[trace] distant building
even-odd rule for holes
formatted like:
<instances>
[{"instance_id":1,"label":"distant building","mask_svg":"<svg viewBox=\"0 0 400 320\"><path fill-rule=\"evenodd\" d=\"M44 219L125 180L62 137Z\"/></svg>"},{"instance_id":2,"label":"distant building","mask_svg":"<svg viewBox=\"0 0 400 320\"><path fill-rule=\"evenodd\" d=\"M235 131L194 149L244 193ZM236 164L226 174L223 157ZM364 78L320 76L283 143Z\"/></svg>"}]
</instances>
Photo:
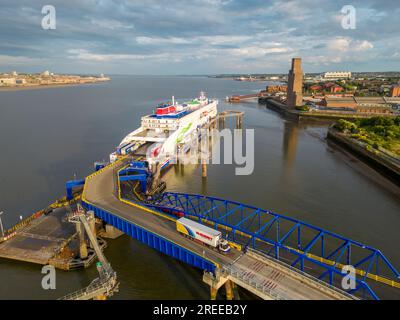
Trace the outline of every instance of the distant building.
<instances>
[{"instance_id":1,"label":"distant building","mask_svg":"<svg viewBox=\"0 0 400 320\"><path fill-rule=\"evenodd\" d=\"M330 88L336 85L334 82L328 82L324 84L323 87L326 88Z\"/></svg>"},{"instance_id":2,"label":"distant building","mask_svg":"<svg viewBox=\"0 0 400 320\"><path fill-rule=\"evenodd\" d=\"M381 85L378 91L380 93L389 93L391 90L392 86L390 85Z\"/></svg>"},{"instance_id":3,"label":"distant building","mask_svg":"<svg viewBox=\"0 0 400 320\"><path fill-rule=\"evenodd\" d=\"M393 97L400 97L400 86L392 86L390 90L390 96Z\"/></svg>"},{"instance_id":4,"label":"distant building","mask_svg":"<svg viewBox=\"0 0 400 320\"><path fill-rule=\"evenodd\" d=\"M354 98L355 97L335 97L327 96L322 100L321 105L325 106L329 108L337 108L341 109L342 108L349 108L354 109L357 107L357 103Z\"/></svg>"},{"instance_id":5,"label":"distant building","mask_svg":"<svg viewBox=\"0 0 400 320\"><path fill-rule=\"evenodd\" d=\"M333 93L338 93L343 91L343 88L342 87L338 85L335 85L330 87L330 92Z\"/></svg>"},{"instance_id":6,"label":"distant building","mask_svg":"<svg viewBox=\"0 0 400 320\"><path fill-rule=\"evenodd\" d=\"M17 85L21 85L26 84L26 79L16 79L15 82Z\"/></svg>"},{"instance_id":7,"label":"distant building","mask_svg":"<svg viewBox=\"0 0 400 320\"><path fill-rule=\"evenodd\" d=\"M323 87L319 85L312 85L311 87L310 85L310 90L313 91L322 91Z\"/></svg>"},{"instance_id":8,"label":"distant building","mask_svg":"<svg viewBox=\"0 0 400 320\"><path fill-rule=\"evenodd\" d=\"M303 80L303 73L301 65L301 58L292 58L292 65L288 75L287 99L287 106L293 108L297 106L302 106L303 104L302 94Z\"/></svg>"},{"instance_id":9,"label":"distant building","mask_svg":"<svg viewBox=\"0 0 400 320\"><path fill-rule=\"evenodd\" d=\"M16 79L14 78L0 78L0 84L3 85L15 85L16 83Z\"/></svg>"},{"instance_id":10,"label":"distant building","mask_svg":"<svg viewBox=\"0 0 400 320\"><path fill-rule=\"evenodd\" d=\"M324 74L324 79L350 79L352 77L352 73L350 72L327 72L325 73Z\"/></svg>"},{"instance_id":11,"label":"distant building","mask_svg":"<svg viewBox=\"0 0 400 320\"><path fill-rule=\"evenodd\" d=\"M285 85L268 85L266 88L266 92L269 93L286 92L287 90L287 86Z\"/></svg>"},{"instance_id":12,"label":"distant building","mask_svg":"<svg viewBox=\"0 0 400 320\"><path fill-rule=\"evenodd\" d=\"M50 76L50 72L47 70L45 71L40 75L45 76Z\"/></svg>"},{"instance_id":13,"label":"distant building","mask_svg":"<svg viewBox=\"0 0 400 320\"><path fill-rule=\"evenodd\" d=\"M18 76L18 73L15 71L14 71L10 74L14 77Z\"/></svg>"},{"instance_id":14,"label":"distant building","mask_svg":"<svg viewBox=\"0 0 400 320\"><path fill-rule=\"evenodd\" d=\"M392 107L397 101L389 101L390 98L382 97L357 97L351 96L343 97L327 96L322 100L321 105L331 109L351 109L357 112L366 113L383 113L385 114L393 112Z\"/></svg>"}]
</instances>

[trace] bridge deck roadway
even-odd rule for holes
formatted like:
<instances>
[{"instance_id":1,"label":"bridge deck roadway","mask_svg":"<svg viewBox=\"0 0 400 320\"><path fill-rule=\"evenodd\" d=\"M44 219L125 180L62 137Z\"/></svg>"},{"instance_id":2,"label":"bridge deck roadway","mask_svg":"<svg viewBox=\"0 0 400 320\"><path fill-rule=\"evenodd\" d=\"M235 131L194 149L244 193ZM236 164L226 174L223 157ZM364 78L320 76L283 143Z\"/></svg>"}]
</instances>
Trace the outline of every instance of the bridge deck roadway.
<instances>
[{"instance_id":1,"label":"bridge deck roadway","mask_svg":"<svg viewBox=\"0 0 400 320\"><path fill-rule=\"evenodd\" d=\"M191 240L184 237L177 233L175 224L173 222L153 214L143 209L121 202L118 198L117 192L118 188L117 173L121 168L127 164L128 159L117 164L113 167L106 167L101 173L94 175L86 181L84 198L91 203L96 206L148 230L173 242L195 253L223 266L231 266L254 277L254 280L287 299L348 299L348 297L335 290L331 289L327 286L323 293L311 283L306 283L291 275L291 273L283 273L282 270L275 270L262 261L248 255L243 256L242 253L233 248L229 254L222 254Z\"/></svg>"}]
</instances>

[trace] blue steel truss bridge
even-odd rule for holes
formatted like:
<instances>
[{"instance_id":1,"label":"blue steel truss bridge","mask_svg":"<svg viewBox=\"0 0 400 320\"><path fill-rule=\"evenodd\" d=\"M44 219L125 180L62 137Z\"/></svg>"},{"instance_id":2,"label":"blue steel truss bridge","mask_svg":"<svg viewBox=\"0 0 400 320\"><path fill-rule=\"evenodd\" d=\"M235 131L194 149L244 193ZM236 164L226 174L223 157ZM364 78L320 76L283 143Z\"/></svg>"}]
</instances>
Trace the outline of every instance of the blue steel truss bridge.
<instances>
[{"instance_id":1,"label":"blue steel truss bridge","mask_svg":"<svg viewBox=\"0 0 400 320\"><path fill-rule=\"evenodd\" d=\"M131 157L125 157L85 178L82 196L82 203L87 210L93 210L96 216L128 235L163 253L195 267L204 270L203 280L210 285L211 297L215 298L217 290L224 285L227 290L236 284L264 299L353 299L357 298L378 299L381 292L393 290L397 295L400 287L400 274L392 263L377 249L301 221L250 205L209 196L182 193L164 192L152 201L140 201L136 193L137 188L144 187L147 176L146 169ZM228 255L220 253L182 236L176 232L175 221L182 216L192 219L213 228L221 230L233 248ZM355 272L355 277L348 276L344 268L351 265ZM70 196L74 182L68 182L67 189ZM348 287L343 286L343 280L356 285Z\"/></svg>"}]
</instances>

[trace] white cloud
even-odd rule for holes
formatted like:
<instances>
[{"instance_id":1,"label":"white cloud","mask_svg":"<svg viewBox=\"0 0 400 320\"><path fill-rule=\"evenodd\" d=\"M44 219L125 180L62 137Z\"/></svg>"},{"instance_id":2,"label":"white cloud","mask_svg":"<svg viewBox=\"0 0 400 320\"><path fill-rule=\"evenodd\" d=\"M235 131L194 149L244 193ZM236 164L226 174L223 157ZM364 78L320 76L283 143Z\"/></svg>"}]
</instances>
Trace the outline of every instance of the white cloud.
<instances>
[{"instance_id":1,"label":"white cloud","mask_svg":"<svg viewBox=\"0 0 400 320\"><path fill-rule=\"evenodd\" d=\"M336 38L327 42L327 49L331 50L332 51L347 52L354 51L366 51L374 48L373 44L366 40L353 40L349 38Z\"/></svg>"},{"instance_id":2,"label":"white cloud","mask_svg":"<svg viewBox=\"0 0 400 320\"><path fill-rule=\"evenodd\" d=\"M234 56L237 56L249 58L260 58L273 53L285 53L289 51L289 49L281 47L278 47L264 48L260 46L247 46L249 47L244 47L230 50Z\"/></svg>"},{"instance_id":3,"label":"white cloud","mask_svg":"<svg viewBox=\"0 0 400 320\"><path fill-rule=\"evenodd\" d=\"M237 45L246 41L253 39L254 38L250 36L238 35L213 35L211 36L200 36L187 38L181 37L154 37L140 36L136 37L136 43L143 45L156 45L179 44L184 44L223 45L231 44L232 45Z\"/></svg>"},{"instance_id":4,"label":"white cloud","mask_svg":"<svg viewBox=\"0 0 400 320\"><path fill-rule=\"evenodd\" d=\"M86 61L103 62L110 62L120 60L134 60L153 59L157 59L164 60L172 57L167 53L153 54L104 54L92 53L87 50L83 49L71 49L67 52L71 55L67 56L72 59L82 60Z\"/></svg>"},{"instance_id":5,"label":"white cloud","mask_svg":"<svg viewBox=\"0 0 400 320\"><path fill-rule=\"evenodd\" d=\"M210 45L227 45L225 44L237 45L246 41L253 39L253 37L251 36L239 35L215 35L211 36L203 36L196 38L197 42L204 43Z\"/></svg>"},{"instance_id":6,"label":"white cloud","mask_svg":"<svg viewBox=\"0 0 400 320\"><path fill-rule=\"evenodd\" d=\"M290 0L286 0L282 1L276 1L273 5L263 9L265 13L272 12L279 12L287 18L297 21L301 21L306 20L309 16L310 11L310 7L302 1Z\"/></svg>"},{"instance_id":7,"label":"white cloud","mask_svg":"<svg viewBox=\"0 0 400 320\"><path fill-rule=\"evenodd\" d=\"M373 44L366 40L362 41L359 41L354 44L353 51L366 51L374 48Z\"/></svg>"},{"instance_id":8,"label":"white cloud","mask_svg":"<svg viewBox=\"0 0 400 320\"><path fill-rule=\"evenodd\" d=\"M350 43L351 42L347 39L343 38L338 38L328 42L327 47L330 50L335 50L343 52L348 51Z\"/></svg>"},{"instance_id":9,"label":"white cloud","mask_svg":"<svg viewBox=\"0 0 400 320\"><path fill-rule=\"evenodd\" d=\"M314 55L310 56L305 56L303 59L304 63L315 66L328 66L332 64L333 63L341 63L343 60L344 59L340 56L335 56L317 55Z\"/></svg>"},{"instance_id":10,"label":"white cloud","mask_svg":"<svg viewBox=\"0 0 400 320\"><path fill-rule=\"evenodd\" d=\"M14 56L4 55L0 55L0 66L6 67L10 65L14 65L29 66L36 64L42 60L42 59L23 56Z\"/></svg>"},{"instance_id":11,"label":"white cloud","mask_svg":"<svg viewBox=\"0 0 400 320\"><path fill-rule=\"evenodd\" d=\"M127 30L134 29L134 25L130 24L124 24L117 20L111 19L92 19L91 22L94 26L105 29L117 30L118 29L125 29Z\"/></svg>"},{"instance_id":12,"label":"white cloud","mask_svg":"<svg viewBox=\"0 0 400 320\"><path fill-rule=\"evenodd\" d=\"M145 45L153 45L174 44L187 44L191 43L191 41L185 38L177 37L165 37L167 38L159 37L154 37L138 36L137 38L136 36L136 41L138 44Z\"/></svg>"},{"instance_id":13,"label":"white cloud","mask_svg":"<svg viewBox=\"0 0 400 320\"><path fill-rule=\"evenodd\" d=\"M400 59L400 52L396 51L398 52L393 53L392 58L399 59Z\"/></svg>"}]
</instances>

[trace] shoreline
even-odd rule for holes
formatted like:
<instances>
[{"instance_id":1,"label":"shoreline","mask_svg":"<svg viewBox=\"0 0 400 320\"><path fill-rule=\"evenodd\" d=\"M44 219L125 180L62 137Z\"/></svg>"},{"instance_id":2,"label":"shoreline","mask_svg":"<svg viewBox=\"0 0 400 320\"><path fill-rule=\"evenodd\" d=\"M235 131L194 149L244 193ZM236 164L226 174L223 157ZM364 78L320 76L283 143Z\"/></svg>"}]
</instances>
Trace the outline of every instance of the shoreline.
<instances>
[{"instance_id":1,"label":"shoreline","mask_svg":"<svg viewBox=\"0 0 400 320\"><path fill-rule=\"evenodd\" d=\"M356 157L368 165L379 173L387 178L400 187L400 160L391 158L380 151L375 149L371 151L366 149L363 145L357 143L352 139L344 134L340 133L332 127L328 129L327 137L327 141L332 142L342 147Z\"/></svg>"},{"instance_id":2,"label":"shoreline","mask_svg":"<svg viewBox=\"0 0 400 320\"><path fill-rule=\"evenodd\" d=\"M70 87L88 85L95 84L99 84L111 81L112 80L109 80L105 81L97 81L82 83L70 83L52 84L32 85L14 86L10 87L4 86L5 87L0 87L0 92L22 91L28 90L47 89L63 87Z\"/></svg>"}]
</instances>

